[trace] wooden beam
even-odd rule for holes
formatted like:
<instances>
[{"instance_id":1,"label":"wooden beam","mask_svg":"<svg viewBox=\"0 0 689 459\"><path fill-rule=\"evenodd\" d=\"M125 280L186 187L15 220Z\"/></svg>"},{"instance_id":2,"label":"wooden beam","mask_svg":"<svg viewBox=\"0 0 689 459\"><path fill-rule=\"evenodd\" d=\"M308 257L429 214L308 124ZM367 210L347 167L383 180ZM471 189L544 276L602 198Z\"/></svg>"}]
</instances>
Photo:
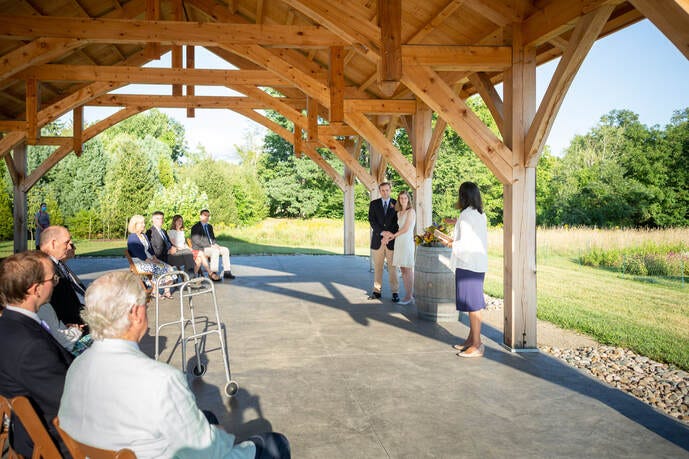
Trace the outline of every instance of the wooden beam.
<instances>
[{"instance_id":1,"label":"wooden beam","mask_svg":"<svg viewBox=\"0 0 689 459\"><path fill-rule=\"evenodd\" d=\"M25 110L27 126L27 143L30 145L35 145L40 137L40 129L37 122L37 118L39 99L39 94L38 81L35 79L28 79L26 82L26 97Z\"/></svg>"},{"instance_id":2,"label":"wooden beam","mask_svg":"<svg viewBox=\"0 0 689 459\"><path fill-rule=\"evenodd\" d=\"M257 45L287 48L292 47L298 48L343 46L351 44L322 27L291 25L270 25L230 24L224 23L146 20L92 19L60 17L48 17L0 16L0 38L25 40L41 37L52 37L84 40L89 43L125 43L136 44L146 42L161 43L171 45L215 45L225 37L232 37L232 43L239 45Z\"/></svg>"},{"instance_id":3,"label":"wooden beam","mask_svg":"<svg viewBox=\"0 0 689 459\"><path fill-rule=\"evenodd\" d=\"M370 191L377 188L377 183L375 178L365 170L365 168L359 163L358 158L354 158L348 150L336 139L332 137L328 137L324 139L321 137L321 142L346 165L346 167L350 168L364 186Z\"/></svg>"},{"instance_id":4,"label":"wooden beam","mask_svg":"<svg viewBox=\"0 0 689 459\"><path fill-rule=\"evenodd\" d=\"M405 67L412 66L430 66L437 70L470 71L503 71L511 65L511 48L504 46L490 46L416 45L402 45L402 59Z\"/></svg>"},{"instance_id":5,"label":"wooden beam","mask_svg":"<svg viewBox=\"0 0 689 459\"><path fill-rule=\"evenodd\" d=\"M187 68L159 68L124 66L73 65L53 64L45 64L31 67L19 73L17 77L22 79L33 78L43 81L90 81L113 82L125 84L158 84L219 85L223 86L233 84L272 86L289 85L287 81L266 70L219 70Z\"/></svg>"},{"instance_id":6,"label":"wooden beam","mask_svg":"<svg viewBox=\"0 0 689 459\"><path fill-rule=\"evenodd\" d=\"M350 112L358 112L372 114L406 114L413 113L416 109L416 101L414 100L371 99L361 99L357 100L347 99L344 102L345 113Z\"/></svg>"},{"instance_id":7,"label":"wooden beam","mask_svg":"<svg viewBox=\"0 0 689 459\"><path fill-rule=\"evenodd\" d=\"M503 102L495 87L487 74L483 72L469 74L469 80L481 97L491 113L499 131L501 132L504 138L504 121Z\"/></svg>"},{"instance_id":8,"label":"wooden beam","mask_svg":"<svg viewBox=\"0 0 689 459\"><path fill-rule=\"evenodd\" d=\"M29 176L22 180L21 189L23 192L27 192L53 167L73 150L73 138L66 138L65 143L58 148L38 166L33 170ZM129 107L119 111L84 130L82 140L84 143L94 137L106 129L131 116L145 110L144 108L139 107L133 108Z\"/></svg>"},{"instance_id":9,"label":"wooden beam","mask_svg":"<svg viewBox=\"0 0 689 459\"><path fill-rule=\"evenodd\" d=\"M417 184L416 173L415 169L403 155L367 117L363 113L357 112L346 112L345 117L346 122L379 151L385 158L398 172L402 178L411 188L416 188Z\"/></svg>"},{"instance_id":10,"label":"wooden beam","mask_svg":"<svg viewBox=\"0 0 689 459\"><path fill-rule=\"evenodd\" d=\"M451 0L447 5L440 10L437 14L414 34L407 42L407 44L412 44L419 43L423 38L429 34L439 26L459 8L467 0Z\"/></svg>"},{"instance_id":11,"label":"wooden beam","mask_svg":"<svg viewBox=\"0 0 689 459\"><path fill-rule=\"evenodd\" d=\"M426 177L431 177L437 160L437 153L443 138L447 123L444 119L438 117L434 128L431 137L426 154L426 161L424 175Z\"/></svg>"},{"instance_id":12,"label":"wooden beam","mask_svg":"<svg viewBox=\"0 0 689 459\"><path fill-rule=\"evenodd\" d=\"M678 49L689 60L689 2L685 0L630 0L630 3L653 23Z\"/></svg>"},{"instance_id":13,"label":"wooden beam","mask_svg":"<svg viewBox=\"0 0 689 459\"><path fill-rule=\"evenodd\" d=\"M172 69L182 70L183 57L182 46L176 45L172 46L171 55L171 63ZM182 84L178 83L173 83L172 88L172 96L182 96Z\"/></svg>"},{"instance_id":14,"label":"wooden beam","mask_svg":"<svg viewBox=\"0 0 689 459\"><path fill-rule=\"evenodd\" d=\"M83 149L83 123L84 119L83 106L79 106L73 110L73 149L77 157L81 156Z\"/></svg>"},{"instance_id":15,"label":"wooden beam","mask_svg":"<svg viewBox=\"0 0 689 459\"><path fill-rule=\"evenodd\" d=\"M536 47L556 37L573 28L578 18L605 5L609 5L616 6L626 0L554 0L535 10L535 12L524 20L522 27L524 38L524 46L531 47Z\"/></svg>"},{"instance_id":16,"label":"wooden beam","mask_svg":"<svg viewBox=\"0 0 689 459\"><path fill-rule=\"evenodd\" d=\"M569 41L567 49L560 60L526 137L526 157L523 162L530 167L535 167L548 135L564 98L579 68L604 26L614 7L610 5L605 5L581 18L578 23Z\"/></svg>"},{"instance_id":17,"label":"wooden beam","mask_svg":"<svg viewBox=\"0 0 689 459\"><path fill-rule=\"evenodd\" d=\"M307 131L307 142L312 143L317 142L318 138L318 101L311 97L307 97L307 118L308 122Z\"/></svg>"},{"instance_id":18,"label":"wooden beam","mask_svg":"<svg viewBox=\"0 0 689 459\"><path fill-rule=\"evenodd\" d=\"M504 27L512 23L519 22L522 20L515 12L512 5L502 0L467 0L465 4L469 8L475 11L487 19L500 27Z\"/></svg>"},{"instance_id":19,"label":"wooden beam","mask_svg":"<svg viewBox=\"0 0 689 459\"><path fill-rule=\"evenodd\" d=\"M347 43L358 44L354 47L361 54L376 64L380 56L379 51L382 45L380 39L381 35L380 28L361 15L356 5L345 0L334 2L325 2L317 0L283 0L283 2L291 6L313 20L339 36Z\"/></svg>"},{"instance_id":20,"label":"wooden beam","mask_svg":"<svg viewBox=\"0 0 689 459\"><path fill-rule=\"evenodd\" d=\"M187 70L195 68L195 48L192 44L186 47L186 68ZM195 86L187 81L186 92L186 96L195 96ZM195 117L195 109L190 107L186 109L187 113L186 114L189 119Z\"/></svg>"},{"instance_id":21,"label":"wooden beam","mask_svg":"<svg viewBox=\"0 0 689 459\"><path fill-rule=\"evenodd\" d=\"M160 0L146 0L146 10L145 19L151 21L155 21L160 19ZM152 59L157 59L161 56L161 52L160 43L153 41L147 43L145 51L148 57Z\"/></svg>"},{"instance_id":22,"label":"wooden beam","mask_svg":"<svg viewBox=\"0 0 689 459\"><path fill-rule=\"evenodd\" d=\"M302 154L304 148L303 133L302 129L295 124L293 127L294 131L293 132L293 138L292 142L293 146L293 153L297 158L301 158Z\"/></svg>"},{"instance_id":23,"label":"wooden beam","mask_svg":"<svg viewBox=\"0 0 689 459\"><path fill-rule=\"evenodd\" d=\"M191 107L196 108L219 109L245 108L249 109L260 108L266 108L266 106L250 98L246 97L210 96L174 96L152 95L126 94L107 94L95 98L87 102L86 105L93 106L153 106L161 108L182 108Z\"/></svg>"},{"instance_id":24,"label":"wooden beam","mask_svg":"<svg viewBox=\"0 0 689 459\"><path fill-rule=\"evenodd\" d=\"M380 60L378 64L379 74L379 86L382 92L386 97L390 97L395 91L399 85L402 72L401 36L402 32L402 0L377 1L378 9L378 18L380 26L381 42Z\"/></svg>"},{"instance_id":25,"label":"wooden beam","mask_svg":"<svg viewBox=\"0 0 689 459\"><path fill-rule=\"evenodd\" d=\"M0 120L0 132L21 131L25 131L28 129L28 125L26 121L18 121Z\"/></svg>"},{"instance_id":26,"label":"wooden beam","mask_svg":"<svg viewBox=\"0 0 689 459\"><path fill-rule=\"evenodd\" d=\"M445 119L496 176L502 183L512 183L512 155L510 149L493 133L434 71L424 67L417 66L406 69L402 82L438 114L441 118Z\"/></svg>"},{"instance_id":27,"label":"wooden beam","mask_svg":"<svg viewBox=\"0 0 689 459\"><path fill-rule=\"evenodd\" d=\"M330 47L329 72L329 86L330 92L329 119L330 123L342 123L344 118L344 47Z\"/></svg>"}]
</instances>

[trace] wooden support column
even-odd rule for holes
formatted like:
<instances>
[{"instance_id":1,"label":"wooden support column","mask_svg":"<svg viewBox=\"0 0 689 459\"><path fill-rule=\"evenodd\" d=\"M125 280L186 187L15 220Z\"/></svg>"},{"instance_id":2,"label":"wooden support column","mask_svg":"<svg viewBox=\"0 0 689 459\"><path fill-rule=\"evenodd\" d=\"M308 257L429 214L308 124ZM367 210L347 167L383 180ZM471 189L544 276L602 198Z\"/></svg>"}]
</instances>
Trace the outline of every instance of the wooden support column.
<instances>
[{"instance_id":1,"label":"wooden support column","mask_svg":"<svg viewBox=\"0 0 689 459\"><path fill-rule=\"evenodd\" d=\"M345 166L344 175L344 181L345 183L343 201L344 210L343 214L344 218L344 255L355 255L355 175L351 169ZM345 139L344 145L347 151L352 157L358 160L361 142L360 137L358 142L355 142L354 138L350 136Z\"/></svg>"},{"instance_id":2,"label":"wooden support column","mask_svg":"<svg viewBox=\"0 0 689 459\"><path fill-rule=\"evenodd\" d=\"M40 129L38 126L39 92L38 81L34 78L26 79L26 105L25 105L27 128L27 143L31 145L37 144L40 136Z\"/></svg>"},{"instance_id":3,"label":"wooden support column","mask_svg":"<svg viewBox=\"0 0 689 459\"><path fill-rule=\"evenodd\" d=\"M537 350L536 248L536 167L526 167L526 158L528 151L526 144L526 135L534 117L536 105L536 60L535 47L525 48L520 24L514 24L512 29L513 39L513 64L511 70L506 72L504 88L505 94L505 142L512 151L512 167L513 181L503 185L504 195L503 229L504 233L504 345L515 351Z\"/></svg>"},{"instance_id":4,"label":"wooden support column","mask_svg":"<svg viewBox=\"0 0 689 459\"><path fill-rule=\"evenodd\" d=\"M81 156L83 149L83 106L78 106L73 111L73 150L77 157Z\"/></svg>"},{"instance_id":5,"label":"wooden support column","mask_svg":"<svg viewBox=\"0 0 689 459\"><path fill-rule=\"evenodd\" d=\"M27 232L27 216L28 212L27 205L27 194L22 188L22 182L27 173L27 144L23 142L14 147L12 159L14 174L11 174L13 178L13 196L14 238L14 253L26 251L28 247Z\"/></svg>"},{"instance_id":6,"label":"wooden support column","mask_svg":"<svg viewBox=\"0 0 689 459\"><path fill-rule=\"evenodd\" d=\"M431 139L432 129L432 110L418 99L416 112L412 115L412 131L409 136L412 148L414 165L416 169L416 173L417 187L414 194L414 199L416 215L416 229L415 234L420 232L420 230L432 224L432 168L430 174L426 174L427 169L426 164L428 151Z\"/></svg>"},{"instance_id":7,"label":"wooden support column","mask_svg":"<svg viewBox=\"0 0 689 459\"><path fill-rule=\"evenodd\" d=\"M173 45L171 51L171 67L174 69L178 69L182 68L183 62L183 49L181 45ZM181 0L173 0L173 16L175 21L183 21L183 8ZM182 84L172 84L172 95L181 97L183 89Z\"/></svg>"},{"instance_id":8,"label":"wooden support column","mask_svg":"<svg viewBox=\"0 0 689 459\"><path fill-rule=\"evenodd\" d=\"M381 53L381 58L379 62L379 86L383 94L389 98L393 95L399 84L402 73L402 62L401 39L402 0L386 0L377 2L382 46Z\"/></svg>"},{"instance_id":9,"label":"wooden support column","mask_svg":"<svg viewBox=\"0 0 689 459\"><path fill-rule=\"evenodd\" d=\"M303 136L302 138L303 133L301 128L295 125L293 135L293 147L294 153L296 158L301 158L303 149Z\"/></svg>"},{"instance_id":10,"label":"wooden support column","mask_svg":"<svg viewBox=\"0 0 689 459\"><path fill-rule=\"evenodd\" d=\"M329 118L330 124L342 123L344 119L344 51L343 47L330 47L329 77L330 99L330 105Z\"/></svg>"},{"instance_id":11,"label":"wooden support column","mask_svg":"<svg viewBox=\"0 0 689 459\"><path fill-rule=\"evenodd\" d=\"M307 96L307 141L311 144L317 143L318 139L318 101L312 97Z\"/></svg>"},{"instance_id":12,"label":"wooden support column","mask_svg":"<svg viewBox=\"0 0 689 459\"><path fill-rule=\"evenodd\" d=\"M195 47L192 45L186 47L186 68L191 69L195 68ZM195 96L195 85L186 85L186 96ZM188 118L195 118L195 110L192 106L186 109L186 114Z\"/></svg>"},{"instance_id":13,"label":"wooden support column","mask_svg":"<svg viewBox=\"0 0 689 459\"><path fill-rule=\"evenodd\" d=\"M146 0L146 7L145 16L146 20L160 20L160 0ZM156 42L151 42L146 45L145 52L146 56L151 59L159 59L161 54L161 48L160 43Z\"/></svg>"}]
</instances>

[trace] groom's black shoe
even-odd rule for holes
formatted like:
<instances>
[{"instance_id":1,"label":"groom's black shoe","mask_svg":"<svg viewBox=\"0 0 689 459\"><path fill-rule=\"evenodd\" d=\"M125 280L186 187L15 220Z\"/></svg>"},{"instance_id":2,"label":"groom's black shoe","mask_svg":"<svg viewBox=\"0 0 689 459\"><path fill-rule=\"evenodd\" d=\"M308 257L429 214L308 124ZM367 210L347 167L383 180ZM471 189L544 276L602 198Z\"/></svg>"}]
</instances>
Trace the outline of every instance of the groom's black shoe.
<instances>
[{"instance_id":1,"label":"groom's black shoe","mask_svg":"<svg viewBox=\"0 0 689 459\"><path fill-rule=\"evenodd\" d=\"M381 299L381 294L378 292L372 292L370 296L369 295L369 299Z\"/></svg>"},{"instance_id":2,"label":"groom's black shoe","mask_svg":"<svg viewBox=\"0 0 689 459\"><path fill-rule=\"evenodd\" d=\"M230 272L232 271L228 271L224 272L224 278L229 279L235 279L236 277Z\"/></svg>"},{"instance_id":3,"label":"groom's black shoe","mask_svg":"<svg viewBox=\"0 0 689 459\"><path fill-rule=\"evenodd\" d=\"M401 300L400 299L397 293L393 293L392 296L392 301L393 303L397 303Z\"/></svg>"}]
</instances>

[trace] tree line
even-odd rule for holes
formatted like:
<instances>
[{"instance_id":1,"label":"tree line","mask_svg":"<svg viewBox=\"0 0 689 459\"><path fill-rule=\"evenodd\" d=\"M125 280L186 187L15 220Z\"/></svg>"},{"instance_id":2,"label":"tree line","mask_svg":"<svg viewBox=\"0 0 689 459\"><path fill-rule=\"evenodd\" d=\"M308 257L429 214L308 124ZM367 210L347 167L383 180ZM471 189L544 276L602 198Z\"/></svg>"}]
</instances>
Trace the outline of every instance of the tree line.
<instances>
[{"instance_id":1,"label":"tree line","mask_svg":"<svg viewBox=\"0 0 689 459\"><path fill-rule=\"evenodd\" d=\"M252 146L236 147L242 162L235 164L213 159L201 146L192 152L186 145L184 127L179 123L156 109L121 122L85 144L82 156L69 155L49 171L28 193L30 221L40 202L47 202L52 223L68 225L77 237L120 237L125 234L127 219L137 213L147 215L161 209L168 219L177 212L190 222L196 220L200 208L210 208L214 224L222 226L251 225L269 216L287 218L343 218L342 193L330 178L309 158L294 156L292 145L274 133L265 135L262 150ZM586 134L574 136L562 157L555 156L546 148L538 164L536 197L537 223L542 226L663 227L689 226L689 112L688 108L676 112L666 127L643 125L636 114L627 110L615 110L605 115ZM502 225L503 186L451 128L447 128L438 151L433 180L434 219L455 215L458 185L467 179L476 182L482 191L485 209L491 226ZM2 168L3 185L0 195L0 238L12 239L12 188L7 168ZM355 219L366 220L369 196L365 188L357 183L355 187ZM470 98L468 104L497 135L497 129L488 110L479 98ZM50 155L52 147L31 146L28 156L29 172ZM410 161L413 155L405 129L398 129L393 142ZM397 172L388 167L387 178L393 185L393 195L407 187ZM43 130L46 135L70 134L70 126L52 124ZM326 149L320 153L338 172L343 173L343 164ZM278 114L270 114L273 120L290 129L292 124ZM359 161L368 166L369 153L364 144Z\"/></svg>"}]
</instances>

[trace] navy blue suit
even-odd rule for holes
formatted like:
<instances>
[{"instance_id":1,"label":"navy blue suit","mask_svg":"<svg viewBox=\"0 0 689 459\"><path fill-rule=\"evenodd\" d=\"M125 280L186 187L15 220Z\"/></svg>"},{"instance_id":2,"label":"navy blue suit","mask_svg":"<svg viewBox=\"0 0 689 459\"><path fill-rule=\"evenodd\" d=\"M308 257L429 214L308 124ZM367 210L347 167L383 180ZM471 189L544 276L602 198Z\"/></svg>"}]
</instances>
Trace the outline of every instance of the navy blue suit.
<instances>
[{"instance_id":1,"label":"navy blue suit","mask_svg":"<svg viewBox=\"0 0 689 459\"><path fill-rule=\"evenodd\" d=\"M17 396L26 396L32 403L39 417L43 420L46 427L56 443L64 449L52 424L52 420L57 414L64 386L66 372L74 357L65 349L38 323L30 317L17 312L4 309L0 318L0 390L0 394L8 399ZM30 458L33 444L18 419L13 419L13 434L12 443L17 452Z\"/></svg>"}]
</instances>

